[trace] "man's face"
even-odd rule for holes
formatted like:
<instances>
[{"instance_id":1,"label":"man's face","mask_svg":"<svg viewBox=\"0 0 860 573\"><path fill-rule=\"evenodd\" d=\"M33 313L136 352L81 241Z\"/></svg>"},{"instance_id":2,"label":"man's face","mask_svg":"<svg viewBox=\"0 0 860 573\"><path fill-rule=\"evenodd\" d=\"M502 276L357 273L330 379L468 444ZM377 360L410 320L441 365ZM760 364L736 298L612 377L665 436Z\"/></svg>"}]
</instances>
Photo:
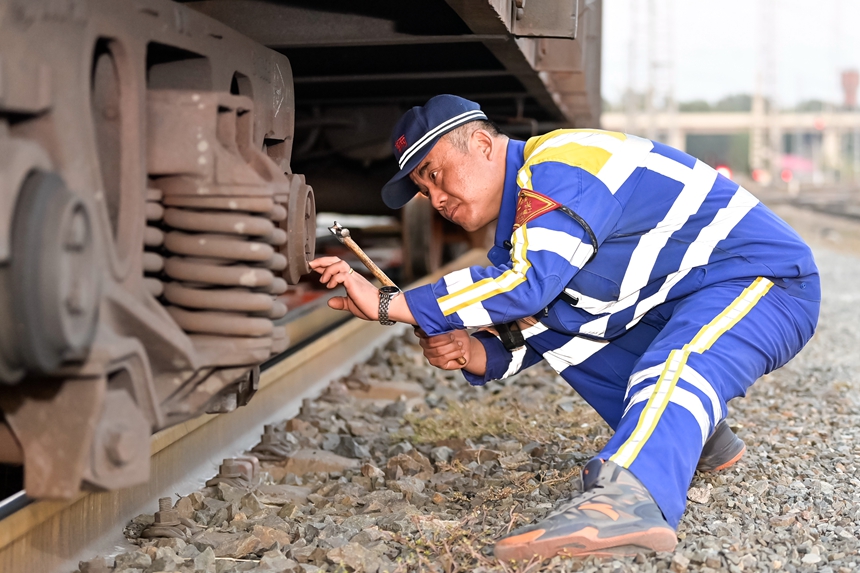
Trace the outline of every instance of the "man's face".
<instances>
[{"instance_id":1,"label":"man's face","mask_svg":"<svg viewBox=\"0 0 860 573\"><path fill-rule=\"evenodd\" d=\"M504 182L506 140L493 137L480 130L472 133L466 153L450 143L447 138L440 139L426 157L410 174L410 178L419 188L419 192L430 199L432 205L442 216L469 231L478 230L498 217Z\"/></svg>"}]
</instances>

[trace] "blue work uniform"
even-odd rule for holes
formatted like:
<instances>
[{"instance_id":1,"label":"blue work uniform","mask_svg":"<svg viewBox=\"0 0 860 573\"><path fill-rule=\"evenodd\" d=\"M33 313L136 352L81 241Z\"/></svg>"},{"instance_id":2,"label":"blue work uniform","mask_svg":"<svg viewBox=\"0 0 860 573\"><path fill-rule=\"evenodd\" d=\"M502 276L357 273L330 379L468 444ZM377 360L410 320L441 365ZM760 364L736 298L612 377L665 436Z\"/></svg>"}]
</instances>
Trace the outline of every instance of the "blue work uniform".
<instances>
[{"instance_id":1,"label":"blue work uniform","mask_svg":"<svg viewBox=\"0 0 860 573\"><path fill-rule=\"evenodd\" d=\"M404 293L417 324L429 335L500 324L530 317L537 322L522 331L526 344L509 352L495 334L482 330L475 334L488 352L485 376L463 373L472 385L504 378L545 359L616 431L598 457L626 466L649 490L669 522L676 527L684 511L687 491L704 444L718 422L726 416L726 402L744 393L757 378L779 367L795 356L815 332L820 304L820 282L811 250L788 225L743 188L689 155L659 143L629 135L596 130L559 130L537 138L508 142L504 192L489 267L472 267L451 273L434 283Z\"/></svg>"}]
</instances>

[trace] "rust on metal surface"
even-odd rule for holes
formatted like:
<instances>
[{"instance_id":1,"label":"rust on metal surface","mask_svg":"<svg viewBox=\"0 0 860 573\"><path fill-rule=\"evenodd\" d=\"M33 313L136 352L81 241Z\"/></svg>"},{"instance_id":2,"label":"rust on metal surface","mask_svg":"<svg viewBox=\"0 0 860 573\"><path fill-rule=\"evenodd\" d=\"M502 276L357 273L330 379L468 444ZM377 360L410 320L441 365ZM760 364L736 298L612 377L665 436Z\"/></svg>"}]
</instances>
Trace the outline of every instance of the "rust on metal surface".
<instances>
[{"instance_id":1,"label":"rust on metal surface","mask_svg":"<svg viewBox=\"0 0 860 573\"><path fill-rule=\"evenodd\" d=\"M264 372L259 381L261 396L247 407L228 416L201 416L161 431L151 439L153 472L160 476L160 484L153 481L124 490L95 495L81 494L72 501L36 501L0 522L0 570L10 573L29 573L33 571L68 571L83 557L82 548L108 535L115 535L126 524L129 517L140 512L139 507L164 494L165 485L185 480L198 463L210 468L210 460L223 448L243 447L230 441L252 430L258 431L260 420L283 419L282 411L293 400L297 411L299 398L320 392L333 377L344 374L358 357L367 357L390 337L403 332L396 327L390 328L374 323L355 319L310 342ZM487 264L483 251L472 251L432 276L422 279L422 283L434 280L451 271L476 264ZM323 304L317 313L311 313L298 320L310 319L311 324L304 325L299 331L317 331L334 314ZM314 380L314 385L308 388L307 380ZM32 549L50 547L49 551Z\"/></svg>"},{"instance_id":2,"label":"rust on metal surface","mask_svg":"<svg viewBox=\"0 0 860 573\"><path fill-rule=\"evenodd\" d=\"M223 483L235 487L247 487L252 484L258 479L259 467L259 460L255 455L246 456L224 459L219 468L218 474L206 482L206 486L216 486Z\"/></svg>"},{"instance_id":3,"label":"rust on metal surface","mask_svg":"<svg viewBox=\"0 0 860 573\"><path fill-rule=\"evenodd\" d=\"M146 538L176 538L186 540L190 540L194 534L201 530L192 520L180 516L178 511L171 504L171 498L165 497L158 500L159 510L154 513L154 522L148 526L141 532L140 536Z\"/></svg>"},{"instance_id":4,"label":"rust on metal surface","mask_svg":"<svg viewBox=\"0 0 860 573\"><path fill-rule=\"evenodd\" d=\"M288 434L277 429L275 425L266 424L260 442L251 449L251 453L261 461L269 461L282 460L288 457L297 448L298 444L288 441Z\"/></svg>"},{"instance_id":5,"label":"rust on metal surface","mask_svg":"<svg viewBox=\"0 0 860 573\"><path fill-rule=\"evenodd\" d=\"M315 234L313 190L289 168L295 117L290 61L190 8L167 0L69 2L0 0L0 318L0 420L0 455L7 460L23 459L29 497L71 498L82 487L100 490L128 486L148 478L150 433L208 411L226 411L246 403L259 383L258 365L290 344L284 327L273 324L288 311L277 297L309 270Z\"/></svg>"}]
</instances>

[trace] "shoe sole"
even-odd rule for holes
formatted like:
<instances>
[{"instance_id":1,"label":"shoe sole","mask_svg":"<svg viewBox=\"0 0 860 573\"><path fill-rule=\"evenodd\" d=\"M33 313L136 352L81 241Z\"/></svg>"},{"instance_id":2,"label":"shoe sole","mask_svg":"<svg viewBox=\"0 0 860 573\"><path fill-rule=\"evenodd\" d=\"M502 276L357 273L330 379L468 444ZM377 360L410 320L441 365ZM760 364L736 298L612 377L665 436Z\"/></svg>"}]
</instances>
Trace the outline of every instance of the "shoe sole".
<instances>
[{"instance_id":1,"label":"shoe sole","mask_svg":"<svg viewBox=\"0 0 860 573\"><path fill-rule=\"evenodd\" d=\"M678 543L675 531L665 527L653 527L648 530L605 538L599 538L599 530L593 527L587 527L570 535L541 540L536 539L546 532L540 529L501 540L494 546L494 554L498 559L506 561L510 560L527 561L537 555L544 559L560 555L569 557L590 555L605 556L635 555L644 551L673 551Z\"/></svg>"},{"instance_id":2,"label":"shoe sole","mask_svg":"<svg viewBox=\"0 0 860 573\"><path fill-rule=\"evenodd\" d=\"M714 468L697 468L697 470L706 473L712 473L720 471L728 468L732 466L736 463L742 458L746 451L746 445L744 444L742 448L734 457L720 465Z\"/></svg>"}]
</instances>

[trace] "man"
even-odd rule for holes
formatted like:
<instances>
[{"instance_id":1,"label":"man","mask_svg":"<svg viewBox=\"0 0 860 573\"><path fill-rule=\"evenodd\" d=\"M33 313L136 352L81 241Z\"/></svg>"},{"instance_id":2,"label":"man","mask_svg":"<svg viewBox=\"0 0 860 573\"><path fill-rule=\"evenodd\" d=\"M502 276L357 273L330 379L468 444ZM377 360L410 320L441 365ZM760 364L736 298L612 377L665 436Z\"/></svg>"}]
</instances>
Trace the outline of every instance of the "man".
<instances>
[{"instance_id":1,"label":"man","mask_svg":"<svg viewBox=\"0 0 860 573\"><path fill-rule=\"evenodd\" d=\"M817 322L820 296L818 274L811 252L795 232L744 189L688 155L664 145L629 135L593 130L560 130L522 142L499 135L476 103L445 94L407 112L395 128L392 141L401 170L382 190L385 203L397 209L421 192L443 216L470 231L496 221L495 243L488 256L493 266L457 270L436 283L400 294L396 289L378 290L335 257L320 258L312 264L330 288L343 283L348 296L331 299L330 305L369 320L406 322L420 327L428 336L420 341L429 362L443 369L461 369L471 384L504 378L545 359L616 431L605 447L583 470L583 491L538 523L514 532L495 545L495 556L504 559L630 552L639 547L670 552L676 545L675 529L684 511L688 486L696 469L716 471L737 462L746 448L725 423L727 401L743 394L756 379L788 362L812 336Z\"/></svg>"}]
</instances>

